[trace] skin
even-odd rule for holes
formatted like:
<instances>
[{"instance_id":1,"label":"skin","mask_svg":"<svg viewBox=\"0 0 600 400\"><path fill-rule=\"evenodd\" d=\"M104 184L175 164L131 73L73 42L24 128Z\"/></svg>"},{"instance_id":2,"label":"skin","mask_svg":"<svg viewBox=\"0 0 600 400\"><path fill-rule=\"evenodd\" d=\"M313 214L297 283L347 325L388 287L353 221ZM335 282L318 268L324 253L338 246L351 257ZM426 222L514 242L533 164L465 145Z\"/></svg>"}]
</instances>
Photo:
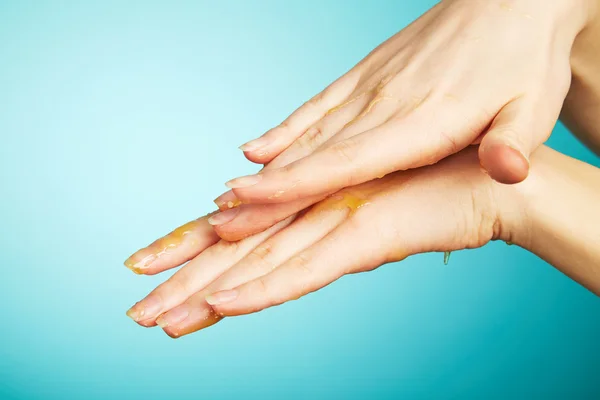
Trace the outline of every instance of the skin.
<instances>
[{"instance_id":1,"label":"skin","mask_svg":"<svg viewBox=\"0 0 600 400\"><path fill-rule=\"evenodd\" d=\"M171 337L179 337L213 325L224 317L248 314L295 299L325 286L346 274L364 272L418 253L480 247L495 239L509 241L533 251L594 292L600 295L600 249L596 246L600 239L600 215L585 213L600 201L600 170L544 147L539 148L532 156L530 178L518 185L506 186L493 181L480 167L476 147L471 147L432 166L396 173L338 192L298 215L280 222L264 232L237 242L220 241L204 250L210 239L195 247L182 245L173 249L172 260L193 259L133 307L128 314L142 326L160 325ZM146 273L153 274L178 266L178 262L162 262L148 266ZM200 236L207 235L208 220L195 226ZM147 248L137 253L147 254Z\"/></svg>"},{"instance_id":2,"label":"skin","mask_svg":"<svg viewBox=\"0 0 600 400\"><path fill-rule=\"evenodd\" d=\"M561 118L570 129L576 135L591 149L600 155L600 115L598 111L600 107L600 18L596 17L588 25L578 36L573 47L571 56L572 74L572 83L561 114ZM600 11L600 0L595 0L595 9Z\"/></svg>"},{"instance_id":3,"label":"skin","mask_svg":"<svg viewBox=\"0 0 600 400\"><path fill-rule=\"evenodd\" d=\"M296 111L281 124L258 139L242 146L245 156L252 161L269 165L257 175L235 179L227 184L234 189L215 200L222 209L223 202L242 206L215 219L215 228L220 237L233 242L272 226L268 221L280 221L344 187L352 186L392 172L431 164L472 144L479 144L480 163L495 180L505 183L519 182L527 176L529 168L529 153L547 139L557 120L571 81L571 55L575 64L575 83L597 81L597 69L578 67L595 61L579 55L589 53L588 43L596 43L590 28L596 24L600 3L595 0L541 2L537 0L487 1L453 0L442 2L377 48L355 67ZM593 102L587 101L587 115L581 115L581 100L574 100L565 114L569 121L579 121L593 113ZM583 99L583 90L571 89L568 99ZM586 123L579 131L588 130L590 123ZM573 47L575 37L580 43Z\"/></svg>"},{"instance_id":4,"label":"skin","mask_svg":"<svg viewBox=\"0 0 600 400\"><path fill-rule=\"evenodd\" d=\"M355 67L297 110L281 124L258 139L242 146L247 159L264 165L287 151L302 155L288 164L227 182L236 197L245 204L278 204L319 199L342 188L356 185L392 172L432 164L472 144L482 142L478 152L481 164L493 178L502 183L516 183L526 178L529 168L528 154L547 139L557 120L571 81L570 56L574 40L595 15L595 0L558 0L550 2L539 0L452 0L441 2L416 21L377 48ZM289 206L286 217L303 208ZM258 229L245 227L248 235Z\"/></svg>"},{"instance_id":5,"label":"skin","mask_svg":"<svg viewBox=\"0 0 600 400\"><path fill-rule=\"evenodd\" d=\"M250 313L299 297L326 285L345 274L370 270L382 264L424 251L447 251L480 246L494 239L510 241L534 252L595 293L600 295L600 215L588 213L600 202L600 173L597 169L543 147L533 153L529 178L524 183L508 186L496 184L479 167L475 148L465 150L433 166L394 174L343 190L333 197L321 194L288 202L241 205L235 192L227 192L216 200L222 213L201 218L184 228L179 229L136 253L125 263L137 273L156 274L192 260L132 308L128 314L143 326L155 326L158 322L169 336L178 337L212 325L223 317ZM598 46L600 29L597 18L579 32L571 53L573 80L562 113L563 120L585 142L597 151L600 140L598 105L600 97ZM314 148L297 139L276 157L263 151L259 155L268 164L263 172L276 171L312 154ZM580 3L584 15L596 15L600 1ZM491 134L500 112L485 135L477 137L475 144ZM323 135L321 130L309 130L311 140ZM515 1L503 9L508 12L516 11L511 4L534 4ZM360 119L365 118L386 98L374 104ZM500 181L493 169L484 163L489 174ZM233 240L248 238L235 243L219 240L219 236ZM499 166L503 161L502 150L496 153ZM339 115L345 105L326 116ZM479 149L482 164L486 153ZM565 13L565 19L572 19L574 15ZM519 114L515 107L514 122ZM287 217L305 208L300 214ZM247 238L254 231L261 233Z\"/></svg>"}]
</instances>

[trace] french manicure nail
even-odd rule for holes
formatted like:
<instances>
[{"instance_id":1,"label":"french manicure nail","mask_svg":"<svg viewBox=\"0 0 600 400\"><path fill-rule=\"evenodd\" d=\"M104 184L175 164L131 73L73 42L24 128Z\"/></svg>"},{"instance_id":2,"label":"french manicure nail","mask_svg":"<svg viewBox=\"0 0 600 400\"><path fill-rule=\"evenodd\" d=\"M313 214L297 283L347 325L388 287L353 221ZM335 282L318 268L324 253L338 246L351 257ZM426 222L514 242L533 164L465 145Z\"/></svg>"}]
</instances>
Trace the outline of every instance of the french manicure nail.
<instances>
[{"instance_id":1,"label":"french manicure nail","mask_svg":"<svg viewBox=\"0 0 600 400\"><path fill-rule=\"evenodd\" d=\"M126 315L133 319L135 322L155 317L162 309L162 303L158 297L151 295L136 304L127 311Z\"/></svg>"},{"instance_id":2,"label":"french manicure nail","mask_svg":"<svg viewBox=\"0 0 600 400\"><path fill-rule=\"evenodd\" d=\"M189 315L189 308L185 305L183 305L174 309L173 309L157 318L156 323L163 329L167 327L176 325L180 323L186 319Z\"/></svg>"},{"instance_id":3,"label":"french manicure nail","mask_svg":"<svg viewBox=\"0 0 600 400\"><path fill-rule=\"evenodd\" d=\"M266 136L261 136L263 137L258 138L247 143L239 147L239 149L245 152L251 152L256 151L265 147L271 144L273 140L270 138Z\"/></svg>"},{"instance_id":4,"label":"french manicure nail","mask_svg":"<svg viewBox=\"0 0 600 400\"><path fill-rule=\"evenodd\" d=\"M212 216L208 219L209 224L215 226L223 225L227 223L232 221L240 212L240 207L236 208L233 208L216 214Z\"/></svg>"},{"instance_id":5,"label":"french manicure nail","mask_svg":"<svg viewBox=\"0 0 600 400\"><path fill-rule=\"evenodd\" d=\"M230 302L237 298L238 294L236 290L225 290L223 291L217 292L206 297L206 301L209 305L213 306L222 304Z\"/></svg>"},{"instance_id":6,"label":"french manicure nail","mask_svg":"<svg viewBox=\"0 0 600 400\"><path fill-rule=\"evenodd\" d=\"M262 175L258 174L254 175L250 175L241 177L228 181L225 185L231 189L235 189L244 188L256 185L258 183L262 180Z\"/></svg>"}]
</instances>

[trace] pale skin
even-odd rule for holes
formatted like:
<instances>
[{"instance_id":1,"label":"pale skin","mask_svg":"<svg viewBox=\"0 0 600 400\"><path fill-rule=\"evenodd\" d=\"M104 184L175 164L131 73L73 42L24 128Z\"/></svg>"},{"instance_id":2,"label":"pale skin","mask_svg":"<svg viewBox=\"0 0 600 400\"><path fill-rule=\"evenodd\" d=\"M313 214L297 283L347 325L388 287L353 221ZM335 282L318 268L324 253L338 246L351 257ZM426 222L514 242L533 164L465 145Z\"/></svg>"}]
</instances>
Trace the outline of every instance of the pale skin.
<instances>
[{"instance_id":1,"label":"pale skin","mask_svg":"<svg viewBox=\"0 0 600 400\"><path fill-rule=\"evenodd\" d=\"M417 253L480 247L495 239L509 241L534 252L595 293L600 295L600 214L586 212L600 203L600 170L543 146L531 156L531 175L525 182L510 186L494 182L479 166L476 147L471 147L432 166L396 173L340 192L296 217L286 219L264 232L237 242L216 241L206 218L196 228L198 238L203 237L202 246L189 246L189 241L174 249L169 258L150 265L143 273L152 275L177 266L180 262L168 260L193 259L127 313L142 326L161 325L169 336L179 337L213 325L223 317L252 313L302 296L325 286L344 275L371 270L389 262L398 261ZM150 247L133 255L134 261L155 250ZM204 249L211 241L216 244Z\"/></svg>"},{"instance_id":2,"label":"pale skin","mask_svg":"<svg viewBox=\"0 0 600 400\"><path fill-rule=\"evenodd\" d=\"M142 274L155 274L192 260L127 313L142 326L154 326L158 323L172 337L182 336L214 324L224 317L250 313L291 300L318 289L346 274L366 271L417 253L479 247L494 239L509 241L532 251L595 293L600 294L600 214L594 211L600 200L600 170L541 146L528 156L526 181L512 185L502 185L491 178L502 181L482 160L482 143L479 148L472 146L431 166L400 172L344 189L331 196L330 191L287 202L241 205L233 191L216 199L222 213L205 217L135 253L127 262L129 267ZM598 103L600 88L597 56L589 56L588 46L597 46L600 33L596 19L580 30L571 54L573 80L562 112L563 120L592 148L600 142L599 120ZM275 171L313 153L311 148L296 140L265 167L264 172ZM247 237L239 242L219 241L219 236L231 240ZM600 2L586 3L588 13ZM502 4L530 3L514 1Z\"/></svg>"},{"instance_id":3,"label":"pale skin","mask_svg":"<svg viewBox=\"0 0 600 400\"><path fill-rule=\"evenodd\" d=\"M548 138L558 118L572 79L570 60L574 41L598 18L599 0L451 0L442 2L377 48L355 67L293 113L280 125L242 147L247 158L261 164L276 162L277 166L227 183L233 191L222 196L235 203L241 201L244 205L234 213L225 213L217 222L222 226L217 230L224 239L234 240L266 229L259 214L270 209L282 220L342 188L368 181L392 172L431 164L472 144L480 142L479 155L481 164L496 181L514 184L526 178L529 168L528 155ZM576 113L567 111L580 107L567 108L566 119Z\"/></svg>"}]
</instances>

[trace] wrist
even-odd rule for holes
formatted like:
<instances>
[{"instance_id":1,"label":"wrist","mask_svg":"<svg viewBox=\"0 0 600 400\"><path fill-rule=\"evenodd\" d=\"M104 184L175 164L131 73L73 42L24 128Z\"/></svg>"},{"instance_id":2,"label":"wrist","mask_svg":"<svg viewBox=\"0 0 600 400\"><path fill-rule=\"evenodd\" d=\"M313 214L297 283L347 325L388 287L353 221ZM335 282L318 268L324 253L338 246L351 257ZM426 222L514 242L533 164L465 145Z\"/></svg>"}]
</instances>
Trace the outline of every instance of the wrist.
<instances>
[{"instance_id":1,"label":"wrist","mask_svg":"<svg viewBox=\"0 0 600 400\"><path fill-rule=\"evenodd\" d=\"M505 185L492 181L493 191L497 207L498 230L495 239L501 240L518 245L528 250L532 250L534 234L540 224L537 206L540 201L547 201L549 196L548 189L552 184L553 169L556 168L552 160L558 153L542 144L531 156L529 176L523 182L512 185Z\"/></svg>"},{"instance_id":2,"label":"wrist","mask_svg":"<svg viewBox=\"0 0 600 400\"><path fill-rule=\"evenodd\" d=\"M570 59L574 80L580 79L584 81L591 79L597 75L600 47L599 38L600 40L600 0L585 0L586 19L585 24L579 32L573 44Z\"/></svg>"},{"instance_id":3,"label":"wrist","mask_svg":"<svg viewBox=\"0 0 600 400\"><path fill-rule=\"evenodd\" d=\"M494 187L498 192L499 206L499 220L503 229L499 238L512 242L532 252L595 293L600 295L600 214L595 212L600 201L600 169L557 152L545 146L541 146L531 157L530 175L523 183L507 187Z\"/></svg>"}]
</instances>

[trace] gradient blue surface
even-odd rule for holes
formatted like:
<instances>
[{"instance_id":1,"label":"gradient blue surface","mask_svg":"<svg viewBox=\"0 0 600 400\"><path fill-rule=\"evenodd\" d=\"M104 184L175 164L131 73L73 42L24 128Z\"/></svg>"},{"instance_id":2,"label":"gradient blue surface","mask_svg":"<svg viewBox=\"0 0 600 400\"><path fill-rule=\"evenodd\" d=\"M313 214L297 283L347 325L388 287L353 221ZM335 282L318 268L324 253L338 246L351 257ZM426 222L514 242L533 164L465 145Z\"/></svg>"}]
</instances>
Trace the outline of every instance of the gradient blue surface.
<instances>
[{"instance_id":1,"label":"gradient blue surface","mask_svg":"<svg viewBox=\"0 0 600 400\"><path fill-rule=\"evenodd\" d=\"M347 277L324 290L298 301L255 315L228 320L210 329L173 342L158 329L142 330L123 314L127 308L165 278L135 276L121 264L129 253L176 226L212 209L212 201L229 178L255 170L235 147L263 132L362 58L371 49L429 8L434 1L141 2L16 1L0 0L0 134L1 240L0 301L3 307L0 339L0 399L245 399L398 398L417 399L600 398L600 300L525 250L496 243L477 250L454 253L449 266L444 268L441 254L421 255L361 276ZM561 151L598 165L598 160L562 128L558 127L549 143Z\"/></svg>"}]
</instances>

